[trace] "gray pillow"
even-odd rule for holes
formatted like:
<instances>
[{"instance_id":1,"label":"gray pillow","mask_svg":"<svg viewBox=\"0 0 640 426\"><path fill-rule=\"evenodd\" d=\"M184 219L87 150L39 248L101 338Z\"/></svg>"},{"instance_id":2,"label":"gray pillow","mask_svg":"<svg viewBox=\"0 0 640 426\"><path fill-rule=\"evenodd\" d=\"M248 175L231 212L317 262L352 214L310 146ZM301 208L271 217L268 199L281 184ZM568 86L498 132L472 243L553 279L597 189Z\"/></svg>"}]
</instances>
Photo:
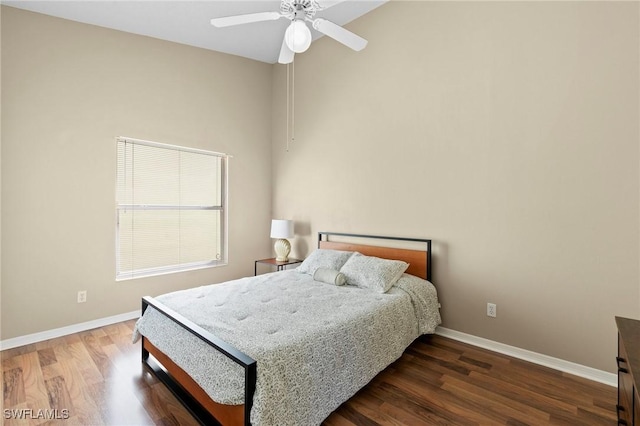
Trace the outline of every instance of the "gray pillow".
<instances>
[{"instance_id":1,"label":"gray pillow","mask_svg":"<svg viewBox=\"0 0 640 426\"><path fill-rule=\"evenodd\" d=\"M383 259L371 256L362 255L361 253L355 252L347 261L340 270L346 277L348 284L373 290L382 293L387 292L401 276L410 264L402 261Z\"/></svg>"},{"instance_id":2,"label":"gray pillow","mask_svg":"<svg viewBox=\"0 0 640 426\"><path fill-rule=\"evenodd\" d=\"M345 275L337 270L326 268L321 267L317 268L313 276L314 280L329 284L332 284L337 286L341 286L346 284L346 279Z\"/></svg>"},{"instance_id":3,"label":"gray pillow","mask_svg":"<svg viewBox=\"0 0 640 426\"><path fill-rule=\"evenodd\" d=\"M317 249L309 255L296 270L299 272L308 274L313 276L316 270L321 267L339 271L340 269L354 252L324 249Z\"/></svg>"}]
</instances>

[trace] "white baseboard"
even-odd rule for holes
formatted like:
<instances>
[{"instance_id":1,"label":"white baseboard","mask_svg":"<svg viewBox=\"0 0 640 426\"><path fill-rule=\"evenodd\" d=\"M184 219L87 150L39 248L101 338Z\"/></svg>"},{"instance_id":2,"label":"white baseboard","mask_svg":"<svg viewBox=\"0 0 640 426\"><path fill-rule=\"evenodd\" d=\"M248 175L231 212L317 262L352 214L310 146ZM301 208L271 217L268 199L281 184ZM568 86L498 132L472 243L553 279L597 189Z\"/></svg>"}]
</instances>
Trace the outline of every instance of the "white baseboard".
<instances>
[{"instance_id":1,"label":"white baseboard","mask_svg":"<svg viewBox=\"0 0 640 426\"><path fill-rule=\"evenodd\" d=\"M117 323L140 317L140 310L117 315L68 326L45 331L9 339L4 340L0 340L0 350L4 350L39 342L46 340L84 331Z\"/></svg>"},{"instance_id":2,"label":"white baseboard","mask_svg":"<svg viewBox=\"0 0 640 426\"><path fill-rule=\"evenodd\" d=\"M504 344L442 327L438 327L436 331L438 335L503 354L574 375L605 384L610 386L617 387L618 381L616 374L607 372L582 365L538 353Z\"/></svg>"}]
</instances>

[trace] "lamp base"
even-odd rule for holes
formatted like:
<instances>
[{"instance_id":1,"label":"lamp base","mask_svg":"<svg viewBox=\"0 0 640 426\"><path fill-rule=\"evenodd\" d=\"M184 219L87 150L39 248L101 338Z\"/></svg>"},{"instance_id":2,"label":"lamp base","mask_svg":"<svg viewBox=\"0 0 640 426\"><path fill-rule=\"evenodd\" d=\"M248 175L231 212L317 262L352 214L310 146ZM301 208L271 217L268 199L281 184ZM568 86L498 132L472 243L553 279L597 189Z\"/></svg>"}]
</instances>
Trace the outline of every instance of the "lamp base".
<instances>
[{"instance_id":1,"label":"lamp base","mask_svg":"<svg viewBox=\"0 0 640 426\"><path fill-rule=\"evenodd\" d=\"M277 239L274 245L274 249L276 254L276 262L284 262L288 261L288 256L290 252L291 246L287 239Z\"/></svg>"}]
</instances>

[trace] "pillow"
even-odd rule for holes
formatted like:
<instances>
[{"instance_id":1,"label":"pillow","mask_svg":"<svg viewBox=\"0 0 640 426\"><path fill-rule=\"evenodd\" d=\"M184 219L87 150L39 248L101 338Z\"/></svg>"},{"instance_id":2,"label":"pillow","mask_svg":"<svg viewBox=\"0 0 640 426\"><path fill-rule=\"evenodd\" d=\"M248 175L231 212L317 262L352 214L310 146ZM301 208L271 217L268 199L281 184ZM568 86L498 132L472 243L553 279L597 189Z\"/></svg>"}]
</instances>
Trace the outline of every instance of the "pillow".
<instances>
[{"instance_id":1,"label":"pillow","mask_svg":"<svg viewBox=\"0 0 640 426\"><path fill-rule=\"evenodd\" d=\"M373 290L382 293L386 293L400 277L408 267L408 263L397 260L388 260L370 256L366 256L356 251L348 260L340 270L346 276L348 284Z\"/></svg>"},{"instance_id":2,"label":"pillow","mask_svg":"<svg viewBox=\"0 0 640 426\"><path fill-rule=\"evenodd\" d=\"M346 284L346 278L343 273L342 273L337 270L326 268L320 267L316 269L316 270L313 276L314 280L329 284L332 284L337 286L341 286Z\"/></svg>"},{"instance_id":3,"label":"pillow","mask_svg":"<svg viewBox=\"0 0 640 426\"><path fill-rule=\"evenodd\" d=\"M317 249L308 256L296 270L299 272L308 274L313 276L316 270L321 267L339 271L340 269L354 252L325 249Z\"/></svg>"}]
</instances>

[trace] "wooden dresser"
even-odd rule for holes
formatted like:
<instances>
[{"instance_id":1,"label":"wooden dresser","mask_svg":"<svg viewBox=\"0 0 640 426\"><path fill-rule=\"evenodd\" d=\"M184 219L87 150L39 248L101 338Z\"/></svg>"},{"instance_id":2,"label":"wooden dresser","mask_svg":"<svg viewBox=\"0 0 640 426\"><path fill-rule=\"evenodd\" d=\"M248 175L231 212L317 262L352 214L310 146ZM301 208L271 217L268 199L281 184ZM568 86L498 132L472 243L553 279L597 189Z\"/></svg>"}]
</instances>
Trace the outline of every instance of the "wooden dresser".
<instances>
[{"instance_id":1,"label":"wooden dresser","mask_svg":"<svg viewBox=\"0 0 640 426\"><path fill-rule=\"evenodd\" d=\"M616 358L618 369L618 402L617 409L619 425L640 426L640 398L639 394L640 376L640 321L626 318L615 317L618 330L618 357Z\"/></svg>"}]
</instances>

